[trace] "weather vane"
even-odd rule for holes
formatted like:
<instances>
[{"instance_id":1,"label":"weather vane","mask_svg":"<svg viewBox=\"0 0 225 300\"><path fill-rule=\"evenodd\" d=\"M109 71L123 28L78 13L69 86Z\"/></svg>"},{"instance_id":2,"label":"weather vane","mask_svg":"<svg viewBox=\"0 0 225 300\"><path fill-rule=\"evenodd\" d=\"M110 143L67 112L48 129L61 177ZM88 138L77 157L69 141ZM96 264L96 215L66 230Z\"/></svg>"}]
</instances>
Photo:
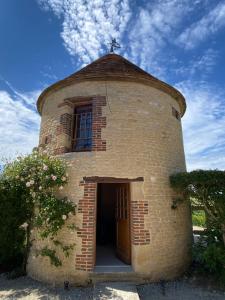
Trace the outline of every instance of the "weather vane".
<instances>
[{"instance_id":1,"label":"weather vane","mask_svg":"<svg viewBox=\"0 0 225 300\"><path fill-rule=\"evenodd\" d=\"M113 38L111 43L109 43L110 47L110 53L114 53L114 49L121 48L119 44L116 40L117 39Z\"/></svg>"}]
</instances>

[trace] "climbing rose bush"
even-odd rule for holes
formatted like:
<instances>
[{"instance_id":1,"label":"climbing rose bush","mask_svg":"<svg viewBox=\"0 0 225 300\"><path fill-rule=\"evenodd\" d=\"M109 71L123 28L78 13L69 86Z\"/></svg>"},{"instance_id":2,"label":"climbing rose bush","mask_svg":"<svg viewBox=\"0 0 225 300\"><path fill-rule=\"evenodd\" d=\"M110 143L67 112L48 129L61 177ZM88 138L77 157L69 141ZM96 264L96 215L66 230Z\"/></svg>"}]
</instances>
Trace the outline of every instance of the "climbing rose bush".
<instances>
[{"instance_id":1,"label":"climbing rose bush","mask_svg":"<svg viewBox=\"0 0 225 300\"><path fill-rule=\"evenodd\" d=\"M25 235L23 268L25 272L29 252L31 245L31 235L33 230L36 229L40 239L50 238L54 245L60 246L62 250L67 249L66 253L68 256L68 249L72 249L74 245L64 245L59 241L54 239L58 232L64 225L68 218L75 214L75 205L66 198L61 198L57 197L68 182L68 175L66 172L66 163L62 160L58 158L50 156L44 152L33 151L30 155L18 158L12 162L6 164L0 180L0 193L7 191L17 191L16 196L23 207L24 205L25 217L24 214L19 226L19 230L25 231ZM37 255L48 256L52 264L61 265L59 258L57 258L55 249L41 249ZM10 198L6 201L12 201ZM71 223L69 227L71 231ZM57 261L57 264L53 263Z\"/></svg>"}]
</instances>

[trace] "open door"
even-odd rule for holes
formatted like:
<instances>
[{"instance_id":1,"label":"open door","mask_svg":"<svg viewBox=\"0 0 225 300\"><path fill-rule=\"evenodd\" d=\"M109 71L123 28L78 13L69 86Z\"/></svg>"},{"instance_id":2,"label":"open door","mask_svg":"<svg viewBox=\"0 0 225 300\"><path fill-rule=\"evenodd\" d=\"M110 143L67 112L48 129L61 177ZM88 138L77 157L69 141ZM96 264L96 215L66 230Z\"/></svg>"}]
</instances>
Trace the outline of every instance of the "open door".
<instances>
[{"instance_id":1,"label":"open door","mask_svg":"<svg viewBox=\"0 0 225 300\"><path fill-rule=\"evenodd\" d=\"M131 258L130 225L130 201L129 184L127 183L119 183L117 184L116 185L116 217L116 251L117 255L123 262L127 264L131 264Z\"/></svg>"}]
</instances>

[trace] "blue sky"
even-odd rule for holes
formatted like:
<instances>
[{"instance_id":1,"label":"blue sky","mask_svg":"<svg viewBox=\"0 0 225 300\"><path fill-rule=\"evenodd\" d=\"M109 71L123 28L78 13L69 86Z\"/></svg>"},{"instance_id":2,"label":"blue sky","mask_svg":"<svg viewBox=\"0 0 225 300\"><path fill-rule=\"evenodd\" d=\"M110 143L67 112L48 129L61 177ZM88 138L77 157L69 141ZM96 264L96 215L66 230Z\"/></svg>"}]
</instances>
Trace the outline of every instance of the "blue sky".
<instances>
[{"instance_id":1,"label":"blue sky","mask_svg":"<svg viewBox=\"0 0 225 300\"><path fill-rule=\"evenodd\" d=\"M13 157L17 154L28 153L38 142L38 135L40 123L40 117L36 111L35 103L39 94L44 88L52 83L69 75L90 62L108 52L108 44L112 38L116 38L120 42L121 48L118 52L153 75L178 88L186 97L188 109L182 121L183 125L185 150L188 169L209 168L225 169L225 30L225 0L145 0L92 0L88 1L80 0L1 0L0 6L0 157Z\"/></svg>"}]
</instances>

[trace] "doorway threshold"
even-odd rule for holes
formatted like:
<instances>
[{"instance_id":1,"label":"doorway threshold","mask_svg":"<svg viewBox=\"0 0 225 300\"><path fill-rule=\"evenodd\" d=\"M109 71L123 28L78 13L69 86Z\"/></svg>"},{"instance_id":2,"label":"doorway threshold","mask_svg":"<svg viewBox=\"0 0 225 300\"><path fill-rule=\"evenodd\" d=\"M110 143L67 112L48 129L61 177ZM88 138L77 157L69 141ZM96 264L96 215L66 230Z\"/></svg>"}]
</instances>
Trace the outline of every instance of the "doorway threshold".
<instances>
[{"instance_id":1,"label":"doorway threshold","mask_svg":"<svg viewBox=\"0 0 225 300\"><path fill-rule=\"evenodd\" d=\"M96 265L94 269L94 272L101 273L112 273L125 272L125 273L129 272L133 272L132 266L124 263L116 256L116 252L113 246L107 245L102 246L98 245L96 248L97 252L96 259Z\"/></svg>"},{"instance_id":2,"label":"doorway threshold","mask_svg":"<svg viewBox=\"0 0 225 300\"><path fill-rule=\"evenodd\" d=\"M100 266L95 266L94 271L96 273L128 273L133 272L133 270L131 266L129 265L104 265L106 266L102 265L98 265Z\"/></svg>"}]
</instances>

